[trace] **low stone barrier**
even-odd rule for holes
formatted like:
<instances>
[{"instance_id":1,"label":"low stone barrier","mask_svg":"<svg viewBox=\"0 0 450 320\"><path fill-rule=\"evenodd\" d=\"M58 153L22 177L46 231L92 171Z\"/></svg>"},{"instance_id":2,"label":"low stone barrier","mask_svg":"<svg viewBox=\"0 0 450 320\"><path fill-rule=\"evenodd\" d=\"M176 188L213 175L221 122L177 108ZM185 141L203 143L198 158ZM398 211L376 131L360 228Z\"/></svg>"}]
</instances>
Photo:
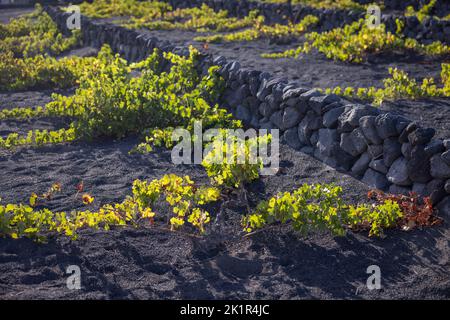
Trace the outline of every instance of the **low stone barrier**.
<instances>
[{"instance_id":1,"label":"low stone barrier","mask_svg":"<svg viewBox=\"0 0 450 320\"><path fill-rule=\"evenodd\" d=\"M445 198L447 207L450 202L450 140L433 139L436 130L429 128L423 128L417 123L400 116L382 112L378 109L368 105L350 103L336 95L326 95L315 89L301 87L295 82L282 78L273 77L267 72L242 68L238 61L227 61L226 57L205 55L199 63L198 67L205 72L212 64L221 66L220 73L226 82L226 88L221 101L235 116L249 126L257 128L279 129L283 141L292 147L310 155L335 168L360 179L369 186L394 193L407 193L411 191L430 196L433 203L437 204ZM105 43L109 44L113 50L123 55L127 60L134 61L142 59L152 52L154 48L179 54L188 54L188 48L172 46L169 42L112 24L97 22L83 16L81 28L85 44L98 47ZM68 14L52 6L45 9L65 33Z\"/></svg>"}]
</instances>

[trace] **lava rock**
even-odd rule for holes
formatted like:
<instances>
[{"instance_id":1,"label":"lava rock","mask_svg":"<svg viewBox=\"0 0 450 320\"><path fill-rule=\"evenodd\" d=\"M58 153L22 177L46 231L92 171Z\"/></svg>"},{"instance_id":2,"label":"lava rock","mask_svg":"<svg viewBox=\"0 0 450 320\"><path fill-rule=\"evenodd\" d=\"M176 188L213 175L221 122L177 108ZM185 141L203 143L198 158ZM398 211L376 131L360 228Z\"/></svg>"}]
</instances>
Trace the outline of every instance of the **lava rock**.
<instances>
[{"instance_id":1,"label":"lava rock","mask_svg":"<svg viewBox=\"0 0 450 320\"><path fill-rule=\"evenodd\" d=\"M443 143L444 147L448 150L450 150L450 139L447 139L443 141Z\"/></svg>"},{"instance_id":2,"label":"lava rock","mask_svg":"<svg viewBox=\"0 0 450 320\"><path fill-rule=\"evenodd\" d=\"M411 133L418 128L418 123L416 122L411 122L403 131L400 135L399 138L399 142L404 143L405 143L409 142L408 137L410 133Z\"/></svg>"},{"instance_id":3,"label":"lava rock","mask_svg":"<svg viewBox=\"0 0 450 320\"><path fill-rule=\"evenodd\" d=\"M431 174L431 176L435 178L444 179L450 178L450 166L445 162L441 156L442 155L435 155L431 158L430 162L431 170L430 168Z\"/></svg>"},{"instance_id":4,"label":"lava rock","mask_svg":"<svg viewBox=\"0 0 450 320\"><path fill-rule=\"evenodd\" d=\"M291 107L287 107L284 111L281 125L280 129L285 130L287 129L295 126L300 122L302 114L299 112L297 108Z\"/></svg>"},{"instance_id":5,"label":"lava rock","mask_svg":"<svg viewBox=\"0 0 450 320\"><path fill-rule=\"evenodd\" d=\"M308 91L308 89L299 87L297 88L295 88L287 90L283 93L282 100L285 101L289 100L290 99L299 97L302 94Z\"/></svg>"},{"instance_id":6,"label":"lava rock","mask_svg":"<svg viewBox=\"0 0 450 320\"><path fill-rule=\"evenodd\" d=\"M258 109L260 114L264 117L270 117L270 115L276 110L272 110L270 106L267 102L262 102L259 106L259 108Z\"/></svg>"},{"instance_id":7,"label":"lava rock","mask_svg":"<svg viewBox=\"0 0 450 320\"><path fill-rule=\"evenodd\" d=\"M245 123L249 123L252 117L251 113L250 113L249 109L241 105L238 105L236 109L235 114L236 118L243 121Z\"/></svg>"},{"instance_id":8,"label":"lava rock","mask_svg":"<svg viewBox=\"0 0 450 320\"><path fill-rule=\"evenodd\" d=\"M370 187L382 190L386 190L390 184L385 175L378 172L369 168L364 175L362 179L362 181Z\"/></svg>"},{"instance_id":9,"label":"lava rock","mask_svg":"<svg viewBox=\"0 0 450 320\"><path fill-rule=\"evenodd\" d=\"M289 146L295 149L299 149L301 146L302 145L298 137L298 131L297 127L293 127L295 128L290 128L285 131L283 137L285 138L284 139Z\"/></svg>"},{"instance_id":10,"label":"lava rock","mask_svg":"<svg viewBox=\"0 0 450 320\"><path fill-rule=\"evenodd\" d=\"M309 100L313 97L321 96L323 95L319 90L315 89L311 89L306 92L301 94L300 96L300 100L304 101L308 101Z\"/></svg>"},{"instance_id":11,"label":"lava rock","mask_svg":"<svg viewBox=\"0 0 450 320\"><path fill-rule=\"evenodd\" d=\"M388 167L390 167L395 160L399 157L401 156L401 145L397 140L396 138L389 138L385 140L384 139L383 148L383 154L384 164Z\"/></svg>"},{"instance_id":12,"label":"lava rock","mask_svg":"<svg viewBox=\"0 0 450 320\"><path fill-rule=\"evenodd\" d=\"M359 176L365 173L365 172L368 168L372 158L371 159L371 155L367 152L364 152L360 157L355 163L352 168L351 171L354 175Z\"/></svg>"},{"instance_id":13,"label":"lava rock","mask_svg":"<svg viewBox=\"0 0 450 320\"><path fill-rule=\"evenodd\" d=\"M443 153L442 153L441 157L444 162L448 165L450 166L450 150L447 151Z\"/></svg>"},{"instance_id":14,"label":"lava rock","mask_svg":"<svg viewBox=\"0 0 450 320\"><path fill-rule=\"evenodd\" d=\"M376 118L378 117L372 116L364 116L359 119L359 124L362 131L364 135L370 144L381 144L383 141L378 134L378 132L376 126Z\"/></svg>"},{"instance_id":15,"label":"lava rock","mask_svg":"<svg viewBox=\"0 0 450 320\"><path fill-rule=\"evenodd\" d=\"M317 130L321 127L322 123L322 119L311 111L309 111L300 123L298 127L298 133L301 143L305 144L309 144L310 142L309 143L310 136L313 130Z\"/></svg>"},{"instance_id":16,"label":"lava rock","mask_svg":"<svg viewBox=\"0 0 450 320\"><path fill-rule=\"evenodd\" d=\"M410 143L403 143L401 147L401 151L403 156L407 159L410 159L411 157L411 153L412 147Z\"/></svg>"},{"instance_id":17,"label":"lava rock","mask_svg":"<svg viewBox=\"0 0 450 320\"><path fill-rule=\"evenodd\" d=\"M304 153L309 155L313 155L315 150L317 150L311 146L305 146L301 148L300 151Z\"/></svg>"},{"instance_id":18,"label":"lava rock","mask_svg":"<svg viewBox=\"0 0 450 320\"><path fill-rule=\"evenodd\" d=\"M353 156L357 156L363 153L367 148L367 143L363 134L360 128L356 128L358 129L354 129L351 133L342 133L341 136L340 147L346 152Z\"/></svg>"},{"instance_id":19,"label":"lava rock","mask_svg":"<svg viewBox=\"0 0 450 320\"><path fill-rule=\"evenodd\" d=\"M421 196L426 196L427 194L427 185L423 183L419 183L415 182L412 187L412 192L413 192Z\"/></svg>"},{"instance_id":20,"label":"lava rock","mask_svg":"<svg viewBox=\"0 0 450 320\"><path fill-rule=\"evenodd\" d=\"M379 137L383 140L388 139L386 138L394 137L398 135L396 127L397 121L398 118L390 114L384 114L377 116L375 120L375 126Z\"/></svg>"},{"instance_id":21,"label":"lava rock","mask_svg":"<svg viewBox=\"0 0 450 320\"><path fill-rule=\"evenodd\" d=\"M441 139L434 139L436 140L432 140L424 149L428 156L434 156L432 155L439 153L441 153L446 150L445 149L443 142Z\"/></svg>"},{"instance_id":22,"label":"lava rock","mask_svg":"<svg viewBox=\"0 0 450 320\"><path fill-rule=\"evenodd\" d=\"M446 181L444 188L446 192L450 194L450 179Z\"/></svg>"},{"instance_id":23,"label":"lava rock","mask_svg":"<svg viewBox=\"0 0 450 320\"><path fill-rule=\"evenodd\" d=\"M431 128L418 128L412 132L408 135L408 139L411 144L411 145L416 146L414 145L424 144L428 143L433 137L435 134L435 129Z\"/></svg>"},{"instance_id":24,"label":"lava rock","mask_svg":"<svg viewBox=\"0 0 450 320\"><path fill-rule=\"evenodd\" d=\"M281 129L282 125L283 117L283 111L279 110L281 111L274 112L270 117L270 121L278 128Z\"/></svg>"},{"instance_id":25,"label":"lava rock","mask_svg":"<svg viewBox=\"0 0 450 320\"><path fill-rule=\"evenodd\" d=\"M383 159L379 159L377 160L373 160L369 163L369 167L376 171L381 172L379 173L387 174L389 169L385 165Z\"/></svg>"},{"instance_id":26,"label":"lava rock","mask_svg":"<svg viewBox=\"0 0 450 320\"><path fill-rule=\"evenodd\" d=\"M321 129L320 128L318 136L319 135L318 139L317 146L318 149L321 154L327 157L329 157L333 156L332 151L333 153L334 148L338 143L339 136L336 129Z\"/></svg>"},{"instance_id":27,"label":"lava rock","mask_svg":"<svg viewBox=\"0 0 450 320\"><path fill-rule=\"evenodd\" d=\"M313 146L317 144L319 136L318 131L313 131L310 138L310 144L313 145Z\"/></svg>"},{"instance_id":28,"label":"lava rock","mask_svg":"<svg viewBox=\"0 0 450 320\"><path fill-rule=\"evenodd\" d=\"M387 174L387 177L388 181L400 186L407 186L411 185L411 180L409 179L407 167L407 161L405 158L401 157L394 161L389 170Z\"/></svg>"},{"instance_id":29,"label":"lava rock","mask_svg":"<svg viewBox=\"0 0 450 320\"><path fill-rule=\"evenodd\" d=\"M430 162L429 157L425 151L423 146L419 145L412 148L410 152L410 157L407 164L408 172L409 177L412 181L422 183L426 183L431 180L430 169Z\"/></svg>"},{"instance_id":30,"label":"lava rock","mask_svg":"<svg viewBox=\"0 0 450 320\"><path fill-rule=\"evenodd\" d=\"M272 94L277 102L281 102L282 100L283 94L283 90L286 85L285 83L281 82L280 83L276 83L272 88Z\"/></svg>"},{"instance_id":31,"label":"lava rock","mask_svg":"<svg viewBox=\"0 0 450 320\"><path fill-rule=\"evenodd\" d=\"M282 100L284 101L283 104L284 105L288 107L292 107L296 106L299 102L301 100L297 97L293 97L286 100Z\"/></svg>"},{"instance_id":32,"label":"lava rock","mask_svg":"<svg viewBox=\"0 0 450 320\"><path fill-rule=\"evenodd\" d=\"M271 87L268 86L269 79L263 79L261 82L258 90L256 96L260 101L264 101L267 95L269 95L271 92Z\"/></svg>"},{"instance_id":33,"label":"lava rock","mask_svg":"<svg viewBox=\"0 0 450 320\"><path fill-rule=\"evenodd\" d=\"M314 96L309 99L308 103L309 105L316 114L321 115L324 113L323 108L328 105L332 103L340 101L341 99L340 97L334 94L329 94L331 95Z\"/></svg>"},{"instance_id":34,"label":"lava rock","mask_svg":"<svg viewBox=\"0 0 450 320\"><path fill-rule=\"evenodd\" d=\"M264 100L266 102L267 102L272 110L276 110L280 109L280 103L278 102L273 94L268 94Z\"/></svg>"},{"instance_id":35,"label":"lava rock","mask_svg":"<svg viewBox=\"0 0 450 320\"><path fill-rule=\"evenodd\" d=\"M344 107L339 107L331 110L330 110L324 114L323 119L323 125L328 128L337 128L338 124L338 120L340 115L344 112L346 108Z\"/></svg>"},{"instance_id":36,"label":"lava rock","mask_svg":"<svg viewBox=\"0 0 450 320\"><path fill-rule=\"evenodd\" d=\"M368 151L369 153L374 159L377 158L381 157L383 153L383 146L381 145L369 145L368 147Z\"/></svg>"},{"instance_id":37,"label":"lava rock","mask_svg":"<svg viewBox=\"0 0 450 320\"><path fill-rule=\"evenodd\" d=\"M394 194L399 195L397 194L405 195L409 195L409 194L411 190L407 188L393 184L389 187L389 192L390 194Z\"/></svg>"},{"instance_id":38,"label":"lava rock","mask_svg":"<svg viewBox=\"0 0 450 320\"><path fill-rule=\"evenodd\" d=\"M435 205L441 201L447 194L445 190L445 180L441 179L432 179L427 185L427 194L428 194L433 205Z\"/></svg>"},{"instance_id":39,"label":"lava rock","mask_svg":"<svg viewBox=\"0 0 450 320\"><path fill-rule=\"evenodd\" d=\"M378 115L379 111L373 107L362 105L348 105L348 110L341 114L339 118L339 127L342 132L350 132L359 125L359 118L370 115Z\"/></svg>"}]
</instances>

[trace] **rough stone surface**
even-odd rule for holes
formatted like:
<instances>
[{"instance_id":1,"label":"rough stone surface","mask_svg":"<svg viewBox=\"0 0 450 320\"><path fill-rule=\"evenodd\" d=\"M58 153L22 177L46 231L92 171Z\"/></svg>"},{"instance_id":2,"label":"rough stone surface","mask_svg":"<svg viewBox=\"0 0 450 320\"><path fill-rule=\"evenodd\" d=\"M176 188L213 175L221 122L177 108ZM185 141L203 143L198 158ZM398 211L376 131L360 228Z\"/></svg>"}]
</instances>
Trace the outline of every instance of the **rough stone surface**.
<instances>
[{"instance_id":1,"label":"rough stone surface","mask_svg":"<svg viewBox=\"0 0 450 320\"><path fill-rule=\"evenodd\" d=\"M277 110L273 108L272 107L269 103L265 102L262 102L259 106L258 111L259 109L260 114L264 117L269 117Z\"/></svg>"},{"instance_id":2,"label":"rough stone surface","mask_svg":"<svg viewBox=\"0 0 450 320\"><path fill-rule=\"evenodd\" d=\"M338 96L334 94L329 94L331 95L314 96L309 99L308 103L311 108L316 114L321 115L323 114L323 111L324 107L334 102L338 102L342 99Z\"/></svg>"},{"instance_id":3,"label":"rough stone surface","mask_svg":"<svg viewBox=\"0 0 450 320\"><path fill-rule=\"evenodd\" d=\"M445 149L443 142L441 139L434 139L436 140L432 140L429 144L427 144L424 150L430 157L437 153L441 153L446 150Z\"/></svg>"},{"instance_id":4,"label":"rough stone surface","mask_svg":"<svg viewBox=\"0 0 450 320\"><path fill-rule=\"evenodd\" d=\"M450 150L447 151L443 153L442 153L441 157L444 162L448 165L450 166Z\"/></svg>"},{"instance_id":5,"label":"rough stone surface","mask_svg":"<svg viewBox=\"0 0 450 320\"><path fill-rule=\"evenodd\" d=\"M377 160L372 160L369 165L370 168L384 174L387 174L389 169L385 165L383 159L379 159Z\"/></svg>"},{"instance_id":6,"label":"rough stone surface","mask_svg":"<svg viewBox=\"0 0 450 320\"><path fill-rule=\"evenodd\" d=\"M310 140L311 145L315 146L317 144L319 136L318 131L314 131L311 135Z\"/></svg>"},{"instance_id":7,"label":"rough stone surface","mask_svg":"<svg viewBox=\"0 0 450 320\"><path fill-rule=\"evenodd\" d=\"M408 188L400 186L393 184L389 187L389 193L394 194L408 195L409 194L411 190Z\"/></svg>"},{"instance_id":8,"label":"rough stone surface","mask_svg":"<svg viewBox=\"0 0 450 320\"><path fill-rule=\"evenodd\" d=\"M450 179L446 181L445 186L445 191L450 194Z\"/></svg>"},{"instance_id":9,"label":"rough stone surface","mask_svg":"<svg viewBox=\"0 0 450 320\"><path fill-rule=\"evenodd\" d=\"M373 107L369 106L361 105L348 105L348 110L341 114L339 118L339 128L344 132L348 132L352 131L355 127L359 126L359 119L364 116L373 115L378 115L379 111Z\"/></svg>"},{"instance_id":10,"label":"rough stone surface","mask_svg":"<svg viewBox=\"0 0 450 320\"><path fill-rule=\"evenodd\" d=\"M337 128L338 124L338 120L340 115L344 112L346 108L344 107L337 107L339 108L335 108L327 112L323 115L323 125L328 128Z\"/></svg>"},{"instance_id":11,"label":"rough stone surface","mask_svg":"<svg viewBox=\"0 0 450 320\"><path fill-rule=\"evenodd\" d=\"M375 116L364 116L359 120L359 124L362 131L364 135L370 144L381 144L383 141L378 134L375 122L376 118Z\"/></svg>"},{"instance_id":12,"label":"rough stone surface","mask_svg":"<svg viewBox=\"0 0 450 320\"><path fill-rule=\"evenodd\" d=\"M384 139L383 148L383 154L384 164L388 167L390 167L395 160L401 155L401 145L397 140L396 138L389 138L385 140Z\"/></svg>"},{"instance_id":13,"label":"rough stone surface","mask_svg":"<svg viewBox=\"0 0 450 320\"><path fill-rule=\"evenodd\" d=\"M430 162L429 157L425 151L423 146L419 145L411 149L409 154L410 156L407 163L408 175L411 180L415 182L425 183L431 180L430 169Z\"/></svg>"},{"instance_id":14,"label":"rough stone surface","mask_svg":"<svg viewBox=\"0 0 450 320\"><path fill-rule=\"evenodd\" d=\"M322 119L315 114L311 111L309 111L300 123L298 127L298 133L300 141L304 144L309 144L310 142L309 143L310 136L313 130L317 130L321 127L322 123Z\"/></svg>"},{"instance_id":15,"label":"rough stone surface","mask_svg":"<svg viewBox=\"0 0 450 320\"><path fill-rule=\"evenodd\" d=\"M397 131L396 127L397 121L397 117L394 116L390 114L382 114L378 116L377 116L375 120L375 126L379 137L383 140L384 140L391 137L397 136Z\"/></svg>"},{"instance_id":16,"label":"rough stone surface","mask_svg":"<svg viewBox=\"0 0 450 320\"><path fill-rule=\"evenodd\" d=\"M383 152L383 146L381 145L369 145L368 147L368 151L372 158L378 158L382 156Z\"/></svg>"},{"instance_id":17,"label":"rough stone surface","mask_svg":"<svg viewBox=\"0 0 450 320\"><path fill-rule=\"evenodd\" d=\"M346 152L353 156L357 156L363 153L367 148L367 144L364 136L360 128L356 128L358 129L354 129L351 133L342 133L341 136L340 147Z\"/></svg>"},{"instance_id":18,"label":"rough stone surface","mask_svg":"<svg viewBox=\"0 0 450 320\"><path fill-rule=\"evenodd\" d=\"M316 149L312 148L314 147L309 146L305 146L301 148L300 151L304 153L309 155L313 155Z\"/></svg>"},{"instance_id":19,"label":"rough stone surface","mask_svg":"<svg viewBox=\"0 0 450 320\"><path fill-rule=\"evenodd\" d=\"M263 79L261 83L257 92L256 96L260 101L264 101L264 100L269 93L271 93L271 89L272 88L268 87L268 81L267 79Z\"/></svg>"},{"instance_id":20,"label":"rough stone surface","mask_svg":"<svg viewBox=\"0 0 450 320\"><path fill-rule=\"evenodd\" d=\"M323 95L319 90L315 89L311 89L307 91L306 92L301 94L300 97L301 100L306 101L310 100L313 97L321 96Z\"/></svg>"},{"instance_id":21,"label":"rough stone surface","mask_svg":"<svg viewBox=\"0 0 450 320\"><path fill-rule=\"evenodd\" d=\"M418 128L412 132L408 135L408 139L409 141L413 146L421 144L425 144L429 142L433 137L435 134L435 129L431 128Z\"/></svg>"},{"instance_id":22,"label":"rough stone surface","mask_svg":"<svg viewBox=\"0 0 450 320\"><path fill-rule=\"evenodd\" d=\"M443 215L443 216L447 224L450 223L450 196L446 196L437 206L437 209L444 214Z\"/></svg>"},{"instance_id":23,"label":"rough stone surface","mask_svg":"<svg viewBox=\"0 0 450 320\"><path fill-rule=\"evenodd\" d=\"M399 137L399 141L402 143L406 143L409 141L408 138L409 134L418 128L418 123L416 122L412 122L410 123L409 123L400 135Z\"/></svg>"},{"instance_id":24,"label":"rough stone surface","mask_svg":"<svg viewBox=\"0 0 450 320\"><path fill-rule=\"evenodd\" d=\"M236 109L235 114L236 118L245 122L246 123L250 122L252 116L251 115L250 110L245 107L241 105L238 105Z\"/></svg>"},{"instance_id":25,"label":"rough stone surface","mask_svg":"<svg viewBox=\"0 0 450 320\"><path fill-rule=\"evenodd\" d=\"M333 129L321 129L317 132L319 132L319 136L317 144L317 147L320 153L328 157L332 156L332 151L333 153L334 146L338 144L339 134L338 136L337 130Z\"/></svg>"},{"instance_id":26,"label":"rough stone surface","mask_svg":"<svg viewBox=\"0 0 450 320\"><path fill-rule=\"evenodd\" d=\"M302 94L308 91L308 89L300 87L296 88L294 88L286 90L283 94L282 99L284 101L286 101L292 98L294 98L298 97Z\"/></svg>"},{"instance_id":27,"label":"rough stone surface","mask_svg":"<svg viewBox=\"0 0 450 320\"><path fill-rule=\"evenodd\" d=\"M450 150L450 139L445 139L443 142L444 147L448 150Z\"/></svg>"},{"instance_id":28,"label":"rough stone surface","mask_svg":"<svg viewBox=\"0 0 450 320\"><path fill-rule=\"evenodd\" d=\"M360 157L355 163L352 168L351 171L354 175L359 176L365 173L365 172L368 168L371 158L370 154L368 152L364 152Z\"/></svg>"},{"instance_id":29,"label":"rough stone surface","mask_svg":"<svg viewBox=\"0 0 450 320\"><path fill-rule=\"evenodd\" d=\"M299 122L301 118L301 113L296 109L298 108L291 107L287 107L284 111L281 125L280 129L285 130L292 127L296 126Z\"/></svg>"},{"instance_id":30,"label":"rough stone surface","mask_svg":"<svg viewBox=\"0 0 450 320\"><path fill-rule=\"evenodd\" d=\"M282 129L283 113L284 112L280 110L280 111L275 112L270 116L270 120L277 128Z\"/></svg>"},{"instance_id":31,"label":"rough stone surface","mask_svg":"<svg viewBox=\"0 0 450 320\"><path fill-rule=\"evenodd\" d=\"M385 176L385 175L378 172L369 168L364 175L362 179L362 181L371 187L374 188L382 190L386 190L389 186L389 182Z\"/></svg>"},{"instance_id":32,"label":"rough stone surface","mask_svg":"<svg viewBox=\"0 0 450 320\"><path fill-rule=\"evenodd\" d=\"M387 177L388 181L400 186L407 186L411 185L411 180L409 179L407 167L407 161L405 158L401 157L394 161L389 170L387 174Z\"/></svg>"},{"instance_id":33,"label":"rough stone surface","mask_svg":"<svg viewBox=\"0 0 450 320\"><path fill-rule=\"evenodd\" d=\"M407 159L410 159L411 157L411 153L412 147L410 143L403 143L401 146L401 152L403 156Z\"/></svg>"},{"instance_id":34,"label":"rough stone surface","mask_svg":"<svg viewBox=\"0 0 450 320\"><path fill-rule=\"evenodd\" d=\"M301 147L301 143L298 137L298 130L296 127L285 130L284 135L283 134L284 139L288 145L295 149L299 149Z\"/></svg>"},{"instance_id":35,"label":"rough stone surface","mask_svg":"<svg viewBox=\"0 0 450 320\"><path fill-rule=\"evenodd\" d=\"M413 184L412 191L421 196L425 196L426 195L426 191L427 185L423 183L418 183L416 182Z\"/></svg>"},{"instance_id":36,"label":"rough stone surface","mask_svg":"<svg viewBox=\"0 0 450 320\"><path fill-rule=\"evenodd\" d=\"M430 197L430 199L433 205L435 205L441 201L447 194L444 188L445 188L445 180L441 179L432 179L427 185L427 193Z\"/></svg>"},{"instance_id":37,"label":"rough stone surface","mask_svg":"<svg viewBox=\"0 0 450 320\"><path fill-rule=\"evenodd\" d=\"M441 155L436 155L431 158L431 176L435 178L444 179L450 178L450 166L442 159Z\"/></svg>"}]
</instances>

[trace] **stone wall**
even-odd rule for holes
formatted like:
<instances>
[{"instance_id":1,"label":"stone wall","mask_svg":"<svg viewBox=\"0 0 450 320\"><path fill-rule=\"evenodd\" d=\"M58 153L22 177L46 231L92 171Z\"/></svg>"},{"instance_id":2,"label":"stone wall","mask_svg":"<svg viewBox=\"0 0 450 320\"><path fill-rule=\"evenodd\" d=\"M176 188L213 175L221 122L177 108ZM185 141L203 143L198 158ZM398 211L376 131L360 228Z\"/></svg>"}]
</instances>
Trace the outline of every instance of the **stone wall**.
<instances>
[{"instance_id":1,"label":"stone wall","mask_svg":"<svg viewBox=\"0 0 450 320\"><path fill-rule=\"evenodd\" d=\"M423 128L418 124L400 116L384 113L372 106L349 103L334 94L326 95L314 89L304 88L295 83L282 78L272 77L269 73L241 68L239 61L229 61L221 56L213 57L206 54L198 65L205 72L211 64L221 66L220 73L226 81L226 89L222 97L222 102L235 116L251 127L272 129L278 128L283 141L292 147L310 155L333 167L360 179L369 186L394 193L406 193L412 190L423 195L430 195L435 205L446 197L448 205L450 192L450 140L433 139L436 130L429 128ZM142 59L156 48L181 54L187 54L188 48L176 47L165 41L111 24L96 22L82 16L82 29L83 39L87 45L99 47L105 42L131 62ZM63 31L66 27L66 19L68 15L53 7L45 8Z\"/></svg>"}]
</instances>

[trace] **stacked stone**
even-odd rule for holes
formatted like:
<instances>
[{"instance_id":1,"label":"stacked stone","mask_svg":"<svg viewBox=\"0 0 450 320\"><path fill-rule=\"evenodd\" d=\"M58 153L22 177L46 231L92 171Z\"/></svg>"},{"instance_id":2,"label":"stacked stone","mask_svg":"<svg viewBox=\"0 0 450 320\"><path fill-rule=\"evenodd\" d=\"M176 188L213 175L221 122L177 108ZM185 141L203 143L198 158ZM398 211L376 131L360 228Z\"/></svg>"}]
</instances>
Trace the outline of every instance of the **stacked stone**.
<instances>
[{"instance_id":1,"label":"stacked stone","mask_svg":"<svg viewBox=\"0 0 450 320\"><path fill-rule=\"evenodd\" d=\"M318 90L301 87L296 83L283 78L273 77L267 72L242 68L238 61L229 61L224 57L203 56L196 67L204 74L212 64L220 66L219 72L226 82L226 88L222 97L222 104L248 127L270 129L279 129L284 142L296 149L311 155L329 165L360 179L371 187L395 193L406 193L413 191L423 195L429 195L434 205L450 195L450 140L433 139L436 130L429 128L423 128L417 123L400 116L382 112L373 106L351 103L334 94L324 94ZM163 52L171 51L177 54L188 55L188 48L173 46L154 37L148 37L138 32L113 25L98 23L83 17L82 22L83 42L98 47L107 42L114 51L121 53L128 60L140 60L158 48ZM53 8L46 8L61 28L65 28L67 14Z\"/></svg>"},{"instance_id":2,"label":"stacked stone","mask_svg":"<svg viewBox=\"0 0 450 320\"><path fill-rule=\"evenodd\" d=\"M282 78L272 78L270 74L241 68L237 61L227 62L225 58L219 56L213 62L222 66L220 73L227 81L227 89L224 95L224 100L235 116L249 126L270 129L279 129L284 141L292 147L309 154L329 165L359 178L371 187L395 193L406 194L412 191L422 195L430 195L433 203L438 203L449 193L450 163L449 140L432 139L435 133L434 129L420 127L417 123L400 116L382 112L372 106L350 103L336 95L326 95L317 90L300 87L295 83Z\"/></svg>"}]
</instances>

